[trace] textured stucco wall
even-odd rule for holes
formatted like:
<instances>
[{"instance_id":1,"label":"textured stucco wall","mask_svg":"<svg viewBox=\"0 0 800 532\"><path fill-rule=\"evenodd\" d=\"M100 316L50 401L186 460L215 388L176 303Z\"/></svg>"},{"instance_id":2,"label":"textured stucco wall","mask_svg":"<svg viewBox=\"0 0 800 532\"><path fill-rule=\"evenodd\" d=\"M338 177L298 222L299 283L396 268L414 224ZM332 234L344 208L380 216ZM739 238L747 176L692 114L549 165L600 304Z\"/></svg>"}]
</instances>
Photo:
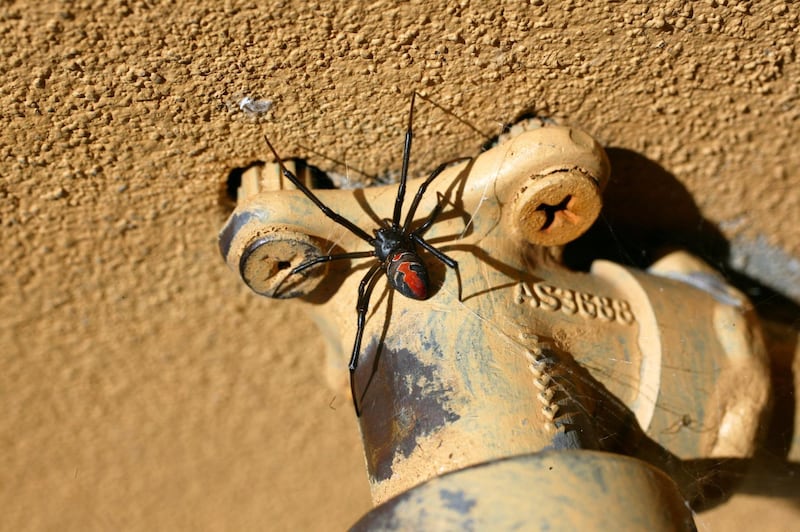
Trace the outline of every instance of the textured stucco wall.
<instances>
[{"instance_id":1,"label":"textured stucco wall","mask_svg":"<svg viewBox=\"0 0 800 532\"><path fill-rule=\"evenodd\" d=\"M800 68L797 61L799 10L789 2L673 1L651 8L648 2L486 2L256 2L84 2L7 2L0 13L0 223L2 230L0 261L0 458L2 529L261 529L293 526L342 529L370 506L357 431L347 399L333 397L320 372L322 347L298 305L257 299L224 267L216 248L216 234L227 213L223 189L230 170L267 157L261 134L267 130L285 155L306 156L325 169L333 166L313 151L347 162L353 179L398 172L409 91L420 89L489 135L525 112L543 113L582 126L618 152L632 152L681 185L701 215L727 239L742 271L784 294L797 298L800 194ZM485 140L448 115L424 103L418 107L413 171L423 171L448 158L473 153ZM630 221L670 215L671 198L652 193L643 201L621 195ZM273 102L270 109L258 116L239 107L244 97ZM778 257L760 268L751 269L764 256Z\"/></svg>"}]
</instances>

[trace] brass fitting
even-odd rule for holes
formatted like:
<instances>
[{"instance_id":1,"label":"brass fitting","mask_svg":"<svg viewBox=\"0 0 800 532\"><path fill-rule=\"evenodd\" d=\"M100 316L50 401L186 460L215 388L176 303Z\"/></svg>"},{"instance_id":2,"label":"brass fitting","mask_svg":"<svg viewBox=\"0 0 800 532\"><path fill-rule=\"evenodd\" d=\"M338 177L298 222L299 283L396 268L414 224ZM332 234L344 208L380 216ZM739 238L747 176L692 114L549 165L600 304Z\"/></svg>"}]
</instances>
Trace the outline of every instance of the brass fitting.
<instances>
[{"instance_id":1,"label":"brass fitting","mask_svg":"<svg viewBox=\"0 0 800 532\"><path fill-rule=\"evenodd\" d=\"M428 261L435 293L425 301L410 300L377 286L368 317L357 381L363 412L360 422L373 498L377 505L437 476L510 457L556 450L575 452L606 451L643 459L672 475L687 498L694 494L675 464L691 459L752 456L770 393L767 362L757 322L746 299L695 258L665 258L648 273L597 260L589 273L572 272L560 264L558 247L580 236L597 218L610 169L604 150L589 134L572 127L549 126L524 133L466 162L449 167L430 187L417 212L422 220L443 197L446 207L425 238L459 263L464 298L459 300L456 276L437 261ZM329 346L334 388L348 394L346 364L355 332L357 286L368 259L343 261L286 278L291 269L312 256L367 250L367 244L327 218L297 190L261 190L245 195L220 234L220 249L229 266L257 293L274 297L297 296L306 301ZM397 186L315 192L323 202L368 232L392 212ZM408 181L409 194L414 194L421 180Z\"/></svg>"}]
</instances>

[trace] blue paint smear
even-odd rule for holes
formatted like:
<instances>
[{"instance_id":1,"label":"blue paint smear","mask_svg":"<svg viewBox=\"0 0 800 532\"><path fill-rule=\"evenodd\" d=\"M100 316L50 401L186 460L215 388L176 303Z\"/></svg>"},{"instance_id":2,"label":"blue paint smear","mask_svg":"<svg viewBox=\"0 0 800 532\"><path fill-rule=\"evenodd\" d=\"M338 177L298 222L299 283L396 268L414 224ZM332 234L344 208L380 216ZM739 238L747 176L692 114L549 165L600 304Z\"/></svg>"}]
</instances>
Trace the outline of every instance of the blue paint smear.
<instances>
[{"instance_id":1,"label":"blue paint smear","mask_svg":"<svg viewBox=\"0 0 800 532\"><path fill-rule=\"evenodd\" d=\"M468 499L465 495L463 491L453 491L445 489L441 489L439 493L441 499L444 503L445 507L453 510L462 515L467 515L469 512L478 502L474 499Z\"/></svg>"}]
</instances>

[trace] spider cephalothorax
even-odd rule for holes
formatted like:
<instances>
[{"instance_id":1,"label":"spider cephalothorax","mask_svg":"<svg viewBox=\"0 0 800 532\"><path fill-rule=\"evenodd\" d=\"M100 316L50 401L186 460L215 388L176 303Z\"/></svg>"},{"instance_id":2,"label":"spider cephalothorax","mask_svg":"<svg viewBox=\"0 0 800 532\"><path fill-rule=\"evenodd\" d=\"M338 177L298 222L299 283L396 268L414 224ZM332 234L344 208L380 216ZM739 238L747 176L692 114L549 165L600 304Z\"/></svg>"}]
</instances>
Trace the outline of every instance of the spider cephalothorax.
<instances>
[{"instance_id":1,"label":"spider cephalothorax","mask_svg":"<svg viewBox=\"0 0 800 532\"><path fill-rule=\"evenodd\" d=\"M387 277L391 287L407 297L418 300L428 299L428 279L427 268L417 253L413 241L405 238L396 230L390 227L383 227L375 231L375 256L385 267Z\"/></svg>"},{"instance_id":2,"label":"spider cephalothorax","mask_svg":"<svg viewBox=\"0 0 800 532\"><path fill-rule=\"evenodd\" d=\"M390 286L403 295L412 299L423 300L429 296L429 280L426 266L417 252L417 245L458 273L458 263L424 240L423 236L433 224L443 207L441 200L420 226L411 231L411 226L417 208L428 186L450 163L471 159L464 157L439 165L420 186L402 224L400 222L402 206L404 202L412 137L412 127L415 92L412 96L405 138L401 174L392 219L384 221L373 232L374 236L370 236L367 232L328 207L286 167L266 136L266 142L281 168L283 175L288 179L329 218L341 225L372 246L372 250L321 256L305 261L291 270L289 276L299 273L318 264L338 260L371 257L376 259L359 284L357 304L357 330L349 366L351 391L357 416L361 415L354 381L370 298L374 287L373 280L382 268L385 272ZM459 299L460 295L460 279L459 275Z\"/></svg>"}]
</instances>

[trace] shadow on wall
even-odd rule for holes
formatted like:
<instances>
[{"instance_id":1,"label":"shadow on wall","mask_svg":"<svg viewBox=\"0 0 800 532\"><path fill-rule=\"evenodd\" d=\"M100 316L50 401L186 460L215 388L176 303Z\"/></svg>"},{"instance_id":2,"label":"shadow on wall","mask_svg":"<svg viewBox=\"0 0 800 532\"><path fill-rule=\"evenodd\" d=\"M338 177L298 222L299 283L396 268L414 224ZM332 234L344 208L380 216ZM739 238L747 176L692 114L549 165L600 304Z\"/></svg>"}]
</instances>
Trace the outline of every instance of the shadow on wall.
<instances>
[{"instance_id":1,"label":"shadow on wall","mask_svg":"<svg viewBox=\"0 0 800 532\"><path fill-rule=\"evenodd\" d=\"M604 207L601 216L588 233L567 247L565 260L573 268L587 270L592 260L600 258L644 269L666 252L679 247L691 252L725 273L729 252L729 244L718 230L704 219L688 190L671 174L654 162L632 151L620 148L606 148L611 163L612 173L604 195Z\"/></svg>"},{"instance_id":2,"label":"shadow on wall","mask_svg":"<svg viewBox=\"0 0 800 532\"><path fill-rule=\"evenodd\" d=\"M604 206L600 218L586 234L566 247L565 258L567 265L578 270L587 271L592 261L599 258L645 269L666 252L676 249L684 249L705 261L722 273L729 282L744 292L755 305L760 315L775 321L785 322L787 317L800 315L800 306L784 295L741 273L731 263L731 244L714 224L704 219L688 190L671 174L656 163L632 151L621 148L606 148L611 163L612 174L604 194Z\"/></svg>"}]
</instances>

